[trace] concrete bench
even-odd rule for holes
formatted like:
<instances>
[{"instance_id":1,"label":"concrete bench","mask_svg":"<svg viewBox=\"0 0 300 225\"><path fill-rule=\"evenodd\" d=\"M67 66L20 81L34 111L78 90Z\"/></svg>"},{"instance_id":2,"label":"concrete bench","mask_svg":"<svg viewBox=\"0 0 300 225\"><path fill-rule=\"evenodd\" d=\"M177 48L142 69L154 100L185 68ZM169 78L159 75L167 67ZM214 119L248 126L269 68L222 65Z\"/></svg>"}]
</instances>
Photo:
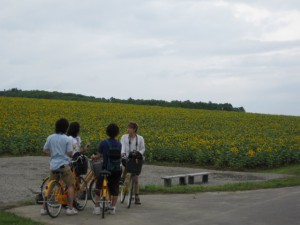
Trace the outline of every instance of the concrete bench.
<instances>
[{"instance_id":1,"label":"concrete bench","mask_svg":"<svg viewBox=\"0 0 300 225\"><path fill-rule=\"evenodd\" d=\"M186 185L186 182L187 174L181 174L179 175L174 175L161 177L163 180L164 178L164 185L165 187L169 187L172 186L172 179L177 178L179 178L179 184L182 185Z\"/></svg>"},{"instance_id":2,"label":"concrete bench","mask_svg":"<svg viewBox=\"0 0 300 225\"><path fill-rule=\"evenodd\" d=\"M169 187L172 186L172 179L177 178L179 178L179 184L182 185L186 185L187 183L186 181L188 177L188 184L194 184L194 177L197 176L202 176L202 181L203 183L207 183L208 181L208 172L198 172L200 173L183 174L167 176L160 177L164 180L164 185L165 187Z\"/></svg>"},{"instance_id":3,"label":"concrete bench","mask_svg":"<svg viewBox=\"0 0 300 225\"><path fill-rule=\"evenodd\" d=\"M208 182L208 178L209 172L198 172L200 173L195 173L187 174L188 180L188 184L194 184L194 177L197 176L202 176L202 181L203 183L207 183Z\"/></svg>"}]
</instances>

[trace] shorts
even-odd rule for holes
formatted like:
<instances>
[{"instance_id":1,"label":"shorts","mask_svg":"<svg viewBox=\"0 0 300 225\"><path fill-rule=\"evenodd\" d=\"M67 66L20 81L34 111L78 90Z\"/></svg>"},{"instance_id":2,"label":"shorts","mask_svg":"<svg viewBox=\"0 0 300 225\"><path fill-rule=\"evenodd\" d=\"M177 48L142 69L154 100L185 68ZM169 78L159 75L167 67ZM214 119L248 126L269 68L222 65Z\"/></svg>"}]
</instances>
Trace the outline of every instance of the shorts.
<instances>
[{"instance_id":1,"label":"shorts","mask_svg":"<svg viewBox=\"0 0 300 225\"><path fill-rule=\"evenodd\" d=\"M116 172L112 172L110 176L107 177L108 184L108 188L111 195L114 196L118 196L119 194L119 184L122 171L118 171ZM102 176L98 176L97 179L96 188L100 190L102 189L102 185L104 177Z\"/></svg>"},{"instance_id":2,"label":"shorts","mask_svg":"<svg viewBox=\"0 0 300 225\"><path fill-rule=\"evenodd\" d=\"M75 181L73 176L72 173L71 169L69 165L63 165L65 166L61 166L64 168L60 168L61 174L61 178L63 182L64 182L67 187L74 185ZM60 175L56 174L54 174L51 170L50 175L50 180L55 179Z\"/></svg>"}]
</instances>

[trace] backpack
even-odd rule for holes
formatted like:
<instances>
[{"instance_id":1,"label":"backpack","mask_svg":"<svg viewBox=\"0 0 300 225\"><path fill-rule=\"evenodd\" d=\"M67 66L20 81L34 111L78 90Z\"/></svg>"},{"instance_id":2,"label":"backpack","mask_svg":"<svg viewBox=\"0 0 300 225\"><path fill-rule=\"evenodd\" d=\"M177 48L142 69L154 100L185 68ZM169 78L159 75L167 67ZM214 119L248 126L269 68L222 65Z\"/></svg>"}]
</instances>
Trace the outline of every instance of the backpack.
<instances>
[{"instance_id":1,"label":"backpack","mask_svg":"<svg viewBox=\"0 0 300 225\"><path fill-rule=\"evenodd\" d=\"M121 164L121 145L119 142L117 146L113 146L106 138L106 142L109 148L109 150L107 154L108 156L107 166L107 170L112 172L116 171L120 171L121 169L120 162Z\"/></svg>"}]
</instances>

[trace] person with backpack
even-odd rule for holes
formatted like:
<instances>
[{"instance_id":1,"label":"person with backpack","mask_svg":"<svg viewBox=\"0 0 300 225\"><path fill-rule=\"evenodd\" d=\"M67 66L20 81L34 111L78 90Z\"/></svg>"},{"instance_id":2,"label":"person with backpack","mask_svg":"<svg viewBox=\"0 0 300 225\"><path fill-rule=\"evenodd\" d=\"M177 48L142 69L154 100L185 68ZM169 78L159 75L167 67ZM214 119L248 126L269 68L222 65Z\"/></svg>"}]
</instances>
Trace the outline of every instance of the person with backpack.
<instances>
[{"instance_id":1,"label":"person with backpack","mask_svg":"<svg viewBox=\"0 0 300 225\"><path fill-rule=\"evenodd\" d=\"M108 187L109 191L112 196L112 203L109 209L110 214L116 214L116 205L119 193L119 185L121 174L121 149L122 147L119 141L115 139L119 133L119 128L116 124L112 123L107 126L106 133L109 137L109 138L101 142L98 148L98 152L103 158L103 164L102 169L111 172L111 174L108 178ZM95 200L96 201L93 213L96 214L100 214L101 210L100 211L99 197L101 188L102 190L103 177L99 176L101 177L97 177L96 190L97 188Z\"/></svg>"},{"instance_id":2,"label":"person with backpack","mask_svg":"<svg viewBox=\"0 0 300 225\"><path fill-rule=\"evenodd\" d=\"M128 134L124 134L121 138L122 149L121 154L122 154L122 158L128 158L129 154L134 151L138 151L143 157L143 161L144 159L145 147L144 138L140 135L137 134L138 127L137 123L133 122L129 122L127 129ZM141 205L139 194L139 173L135 178L135 184L134 188L135 194L135 204ZM122 175L120 181L121 186L124 183L126 175L126 168L124 165L122 168Z\"/></svg>"}]
</instances>

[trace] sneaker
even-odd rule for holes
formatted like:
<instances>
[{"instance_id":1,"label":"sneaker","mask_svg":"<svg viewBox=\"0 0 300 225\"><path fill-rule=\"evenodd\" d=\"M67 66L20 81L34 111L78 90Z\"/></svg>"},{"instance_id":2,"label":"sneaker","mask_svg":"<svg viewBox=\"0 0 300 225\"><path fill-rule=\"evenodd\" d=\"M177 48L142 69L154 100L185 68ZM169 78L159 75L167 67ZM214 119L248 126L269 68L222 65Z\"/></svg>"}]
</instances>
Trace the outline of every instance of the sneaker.
<instances>
[{"instance_id":1,"label":"sneaker","mask_svg":"<svg viewBox=\"0 0 300 225\"><path fill-rule=\"evenodd\" d=\"M42 208L40 211L40 214L43 215L47 215L48 214L47 210Z\"/></svg>"},{"instance_id":2,"label":"sneaker","mask_svg":"<svg viewBox=\"0 0 300 225\"><path fill-rule=\"evenodd\" d=\"M81 208L81 206L78 202L74 200L73 202L73 206L77 208Z\"/></svg>"},{"instance_id":3,"label":"sneaker","mask_svg":"<svg viewBox=\"0 0 300 225\"><path fill-rule=\"evenodd\" d=\"M78 212L75 208L69 209L71 208L67 208L66 213L68 215L74 215L78 214Z\"/></svg>"},{"instance_id":4,"label":"sneaker","mask_svg":"<svg viewBox=\"0 0 300 225\"><path fill-rule=\"evenodd\" d=\"M121 176L119 184L122 185L124 185L125 179L126 178L122 177Z\"/></svg>"},{"instance_id":5,"label":"sneaker","mask_svg":"<svg viewBox=\"0 0 300 225\"><path fill-rule=\"evenodd\" d=\"M114 215L116 214L116 207L113 207L109 208L109 214Z\"/></svg>"},{"instance_id":6,"label":"sneaker","mask_svg":"<svg viewBox=\"0 0 300 225\"><path fill-rule=\"evenodd\" d=\"M100 215L101 211L100 207L94 207L93 214Z\"/></svg>"},{"instance_id":7,"label":"sneaker","mask_svg":"<svg viewBox=\"0 0 300 225\"><path fill-rule=\"evenodd\" d=\"M140 199L138 195L136 195L135 198L135 204L140 205L141 205Z\"/></svg>"}]
</instances>

